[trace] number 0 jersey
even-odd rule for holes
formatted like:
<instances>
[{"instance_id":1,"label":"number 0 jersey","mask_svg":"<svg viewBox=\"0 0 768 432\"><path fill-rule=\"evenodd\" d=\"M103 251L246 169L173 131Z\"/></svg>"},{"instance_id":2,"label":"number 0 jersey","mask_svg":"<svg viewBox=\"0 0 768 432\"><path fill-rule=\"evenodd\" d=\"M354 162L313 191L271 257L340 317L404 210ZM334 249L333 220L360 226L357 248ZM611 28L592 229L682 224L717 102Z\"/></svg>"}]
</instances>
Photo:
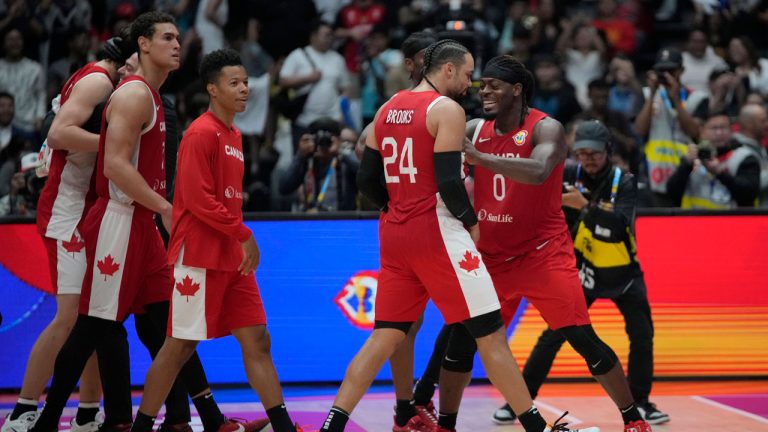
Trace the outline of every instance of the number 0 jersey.
<instances>
[{"instance_id":1,"label":"number 0 jersey","mask_svg":"<svg viewBox=\"0 0 768 432\"><path fill-rule=\"evenodd\" d=\"M383 160L386 184L389 197L388 211L383 217L384 222L403 223L414 217L434 210L438 201L438 191L434 169L434 153L435 137L428 131L426 120L428 112L437 102L445 97L433 91L415 92L405 90L396 94L382 107L375 125L375 134Z\"/></svg>"},{"instance_id":2,"label":"number 0 jersey","mask_svg":"<svg viewBox=\"0 0 768 432\"><path fill-rule=\"evenodd\" d=\"M567 227L561 207L562 203L562 179L564 163L560 163L551 173L545 182L540 185L525 184L517 182L479 166L475 166L475 191L474 202L480 226L481 237L478 246L485 259L497 261L511 258L541 247L554 237L566 231ZM498 135L495 130L495 121L482 121L478 126L472 139L478 151L506 158L530 158L533 148L532 142L534 129L537 123L548 116L542 112L531 108L522 126L518 129L503 135Z\"/></svg>"}]
</instances>

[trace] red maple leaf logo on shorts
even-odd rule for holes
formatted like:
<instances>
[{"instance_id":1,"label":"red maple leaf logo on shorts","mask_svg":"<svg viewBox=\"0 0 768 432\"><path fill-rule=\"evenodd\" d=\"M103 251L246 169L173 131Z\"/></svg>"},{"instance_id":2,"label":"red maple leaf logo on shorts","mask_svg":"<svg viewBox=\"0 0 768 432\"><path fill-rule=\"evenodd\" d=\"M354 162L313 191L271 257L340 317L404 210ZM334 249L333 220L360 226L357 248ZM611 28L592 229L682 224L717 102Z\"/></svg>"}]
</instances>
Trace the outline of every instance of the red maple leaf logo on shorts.
<instances>
[{"instance_id":1,"label":"red maple leaf logo on shorts","mask_svg":"<svg viewBox=\"0 0 768 432\"><path fill-rule=\"evenodd\" d=\"M187 275L181 280L183 281L175 283L175 287L181 295L187 297L187 303L189 300L189 296L194 296L200 288L200 283L194 283L192 279Z\"/></svg>"},{"instance_id":2,"label":"red maple leaf logo on shorts","mask_svg":"<svg viewBox=\"0 0 768 432\"><path fill-rule=\"evenodd\" d=\"M67 242L62 242L62 246L66 251L70 253L74 256L75 253L78 253L84 248L85 244L84 240L78 238L76 234L73 234L71 240Z\"/></svg>"},{"instance_id":3,"label":"red maple leaf logo on shorts","mask_svg":"<svg viewBox=\"0 0 768 432\"><path fill-rule=\"evenodd\" d=\"M105 282L107 276L113 276L116 271L120 268L120 264L116 263L110 253L103 260L97 261L97 266L104 277Z\"/></svg>"},{"instance_id":4,"label":"red maple leaf logo on shorts","mask_svg":"<svg viewBox=\"0 0 768 432\"><path fill-rule=\"evenodd\" d=\"M480 266L480 260L479 256L473 254L471 251L467 250L463 256L463 259L459 263L459 267L469 273L477 270Z\"/></svg>"}]
</instances>

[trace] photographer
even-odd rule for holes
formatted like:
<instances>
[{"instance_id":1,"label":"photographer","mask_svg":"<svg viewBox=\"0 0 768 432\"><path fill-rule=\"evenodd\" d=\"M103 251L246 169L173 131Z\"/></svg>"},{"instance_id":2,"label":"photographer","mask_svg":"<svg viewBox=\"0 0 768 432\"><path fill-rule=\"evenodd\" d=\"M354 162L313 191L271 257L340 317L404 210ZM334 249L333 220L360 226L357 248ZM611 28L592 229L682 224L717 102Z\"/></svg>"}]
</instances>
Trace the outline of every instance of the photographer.
<instances>
[{"instance_id":1,"label":"photographer","mask_svg":"<svg viewBox=\"0 0 768 432\"><path fill-rule=\"evenodd\" d=\"M279 193L289 194L299 189L300 209L306 211L354 210L357 192L356 179L359 162L355 155L353 142L344 141L340 138L341 128L338 122L329 118L322 118L310 123L307 133L301 136L296 153L289 167L279 178Z\"/></svg>"},{"instance_id":2,"label":"photographer","mask_svg":"<svg viewBox=\"0 0 768 432\"><path fill-rule=\"evenodd\" d=\"M689 99L699 99L700 95L680 84L680 78L684 70L682 64L682 55L677 49L665 48L659 52L652 71L648 71L647 80L648 87L644 89L645 103L635 121L636 130L639 135L646 138L645 151L649 189L654 195L655 205L659 207L673 207L677 204L667 193L667 180L672 175L687 152L687 145L694 142L699 137L699 126L690 113L692 107L687 103Z\"/></svg>"},{"instance_id":3,"label":"photographer","mask_svg":"<svg viewBox=\"0 0 768 432\"><path fill-rule=\"evenodd\" d=\"M690 144L685 158L681 159L680 165L668 181L667 188L669 194L683 209L724 209L754 206L760 188L760 162L758 157L732 137L730 118L723 112L717 112L710 115L706 120L701 131L701 141L699 145Z\"/></svg>"},{"instance_id":4,"label":"photographer","mask_svg":"<svg viewBox=\"0 0 768 432\"><path fill-rule=\"evenodd\" d=\"M34 169L38 166L38 157L37 153L29 153L21 158L20 166L20 170L13 175L10 180L10 189L8 194L0 198L0 216L35 216L39 194L45 179L36 177Z\"/></svg>"},{"instance_id":5,"label":"photographer","mask_svg":"<svg viewBox=\"0 0 768 432\"><path fill-rule=\"evenodd\" d=\"M562 198L564 212L573 236L576 259L588 307L599 298L612 299L624 317L630 342L628 369L628 380L631 392L642 415L649 424L659 424L669 421L669 416L656 408L649 400L653 376L653 324L643 275L636 257L634 233L634 220L637 195L633 175L611 164L611 134L607 127L597 120L584 121L576 131L574 150L579 164L566 166L563 177L565 183ZM524 367L523 375L531 395L535 398L549 371L557 354L565 340L561 332L548 329L542 333ZM498 422L507 417L502 411L505 407L496 412L494 417Z\"/></svg>"}]
</instances>

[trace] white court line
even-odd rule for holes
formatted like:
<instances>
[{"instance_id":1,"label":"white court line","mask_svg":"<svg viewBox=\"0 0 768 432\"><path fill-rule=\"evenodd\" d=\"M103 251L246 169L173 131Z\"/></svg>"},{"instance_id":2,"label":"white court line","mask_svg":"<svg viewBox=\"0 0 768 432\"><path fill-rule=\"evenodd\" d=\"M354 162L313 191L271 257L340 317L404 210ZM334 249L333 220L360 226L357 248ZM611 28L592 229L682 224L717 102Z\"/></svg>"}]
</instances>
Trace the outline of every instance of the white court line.
<instances>
[{"instance_id":1,"label":"white court line","mask_svg":"<svg viewBox=\"0 0 768 432\"><path fill-rule=\"evenodd\" d=\"M542 408L556 416L555 419L561 415L566 411L549 404L537 400L533 402L535 406ZM567 421L569 425L574 425L583 423L582 421L569 413L569 414L562 419Z\"/></svg>"},{"instance_id":2,"label":"white court line","mask_svg":"<svg viewBox=\"0 0 768 432\"><path fill-rule=\"evenodd\" d=\"M691 396L691 398L698 401L721 409L738 414L750 418L759 422L768 424L768 419L758 415L736 408L715 401L699 396Z\"/></svg>"}]
</instances>

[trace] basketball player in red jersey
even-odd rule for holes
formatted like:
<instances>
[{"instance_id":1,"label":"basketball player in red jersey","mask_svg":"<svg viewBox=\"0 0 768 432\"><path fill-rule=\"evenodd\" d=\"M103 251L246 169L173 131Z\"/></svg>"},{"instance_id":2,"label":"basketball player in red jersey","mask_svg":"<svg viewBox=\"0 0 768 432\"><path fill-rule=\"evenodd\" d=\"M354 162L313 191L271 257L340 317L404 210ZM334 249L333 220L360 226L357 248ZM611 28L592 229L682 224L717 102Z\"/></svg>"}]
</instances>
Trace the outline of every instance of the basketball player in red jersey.
<instances>
[{"instance_id":1,"label":"basketball player in red jersey","mask_svg":"<svg viewBox=\"0 0 768 432\"><path fill-rule=\"evenodd\" d=\"M100 117L93 122L89 121L97 105L106 100L111 93L118 78L118 71L127 56L121 51L122 39L117 37L107 41L97 55L98 60L82 67L71 76L61 89L58 110L48 134L48 146L53 149L47 181L39 199L37 217L38 230L46 247L50 272L58 309L54 318L39 336L30 353L18 402L2 426L2 432L24 432L31 426L37 415L38 401L53 373L54 361L75 323L86 264L84 244L78 227L94 200L89 193L98 145L98 127ZM80 392L80 404L76 418L72 422L73 432L91 431L98 427L95 417L99 409L101 386L95 354L90 359L81 379Z\"/></svg>"},{"instance_id":2,"label":"basketball player in red jersey","mask_svg":"<svg viewBox=\"0 0 768 432\"><path fill-rule=\"evenodd\" d=\"M147 373L144 393L132 432L150 432L157 414L180 369L193 353L199 341L233 334L241 345L247 377L265 407L273 430L281 432L302 431L301 427L292 423L285 406L278 377L270 353L270 342L264 309L253 273L259 263L260 253L252 233L242 222L242 179L244 171L241 134L233 125L234 114L244 111L249 93L246 73L238 53L232 50L218 50L204 56L200 68L200 74L210 96L209 110L194 121L186 132L180 146L174 199L173 228L169 244L168 262L174 264L175 289L173 293L168 335L160 352Z\"/></svg>"},{"instance_id":3,"label":"basketball player in red jersey","mask_svg":"<svg viewBox=\"0 0 768 432\"><path fill-rule=\"evenodd\" d=\"M385 212L380 219L381 265L374 331L348 367L345 378L321 431L343 432L351 412L362 397L383 364L394 352L423 310L428 299L432 298L448 323L463 322L475 338L490 378L509 402L523 413L522 422L528 432L536 431L565 430L562 425L548 426L532 404L518 367L506 342L499 304L489 275L475 246L479 236L477 219L461 180L461 147L464 137L465 115L460 105L448 97L457 97L466 92L470 85L475 62L466 48L451 39L432 44L425 53L424 81L412 90L400 92L381 107L374 121L374 130L369 136L358 176L359 189ZM386 188L380 182L382 175L386 181Z\"/></svg>"},{"instance_id":4,"label":"basketball player in red jersey","mask_svg":"<svg viewBox=\"0 0 768 432\"><path fill-rule=\"evenodd\" d=\"M582 355L590 371L620 409L625 425L625 432L646 432L652 429L642 418L636 407L620 363L614 351L597 336L591 325L573 253L573 245L562 211L562 175L567 149L561 124L540 111L528 107L533 89L533 77L518 60L510 56L500 56L490 60L483 71L481 91L484 112L491 120L474 120L467 125L467 139L464 146L467 161L475 166L475 203L482 235L478 246L499 295L505 324L509 325L523 296L536 307L553 330L560 329L574 349ZM475 344L468 332L455 327L442 365L446 371L440 378L440 411L448 413L457 413L463 389L469 379ZM469 368L460 369L452 368L449 359L468 364Z\"/></svg>"},{"instance_id":5,"label":"basketball player in red jersey","mask_svg":"<svg viewBox=\"0 0 768 432\"><path fill-rule=\"evenodd\" d=\"M104 110L95 175L97 199L83 223L83 235L86 245L87 266L76 324L56 360L54 376L45 407L32 431L49 432L56 430L61 412L88 358L96 350L100 364L111 366L100 370L104 391L105 420L101 431L127 431L132 421L132 414L127 336L122 323L128 314L148 304L169 299L171 279L163 244L154 222L154 213L159 213L170 227L171 205L165 199L165 126L161 102L157 91L171 71L178 68L180 56L179 34L171 15L150 11L139 16L131 26L131 41L135 41L139 52L139 67L136 74L123 80L113 92Z\"/></svg>"}]
</instances>

